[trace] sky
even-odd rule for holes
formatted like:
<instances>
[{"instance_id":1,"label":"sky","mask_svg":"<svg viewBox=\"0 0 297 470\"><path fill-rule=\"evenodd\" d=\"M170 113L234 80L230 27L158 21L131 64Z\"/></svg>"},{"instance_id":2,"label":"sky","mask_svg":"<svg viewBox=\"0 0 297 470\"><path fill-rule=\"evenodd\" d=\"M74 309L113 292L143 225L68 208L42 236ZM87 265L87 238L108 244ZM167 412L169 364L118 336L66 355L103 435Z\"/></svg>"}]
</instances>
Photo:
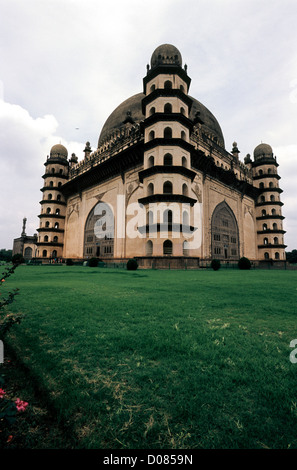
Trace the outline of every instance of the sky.
<instances>
[{"instance_id":1,"label":"sky","mask_svg":"<svg viewBox=\"0 0 297 470\"><path fill-rule=\"evenodd\" d=\"M205 105L216 117L223 131L226 149L231 152L233 141L237 142L241 161L249 153L252 157L254 148L262 142L270 144L279 164L280 186L283 190L282 194L286 251L297 249L296 183L297 179L297 0L132 0L0 0L0 248L12 249L13 239L21 235L23 217L27 218L26 233L33 236L39 226L40 202L42 195L44 164L52 146L60 142L67 147L69 156L74 152L79 160L83 159L85 144L88 140L93 150L97 148L98 138L106 119L122 101L143 90L142 81L154 50L161 44L170 43L179 49L191 80L190 94Z\"/></svg>"}]
</instances>

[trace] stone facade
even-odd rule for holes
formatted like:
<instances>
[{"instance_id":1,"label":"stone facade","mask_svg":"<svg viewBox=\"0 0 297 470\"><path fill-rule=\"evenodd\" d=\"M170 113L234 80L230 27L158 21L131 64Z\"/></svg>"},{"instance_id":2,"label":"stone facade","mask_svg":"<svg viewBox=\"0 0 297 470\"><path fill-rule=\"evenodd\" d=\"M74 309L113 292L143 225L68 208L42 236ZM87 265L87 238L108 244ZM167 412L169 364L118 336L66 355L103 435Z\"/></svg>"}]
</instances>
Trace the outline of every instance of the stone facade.
<instances>
[{"instance_id":1,"label":"stone facade","mask_svg":"<svg viewBox=\"0 0 297 470\"><path fill-rule=\"evenodd\" d=\"M227 262L235 262L244 255L256 263L262 260L285 261L285 252L282 209L277 162L269 145L261 144L256 147L253 161L248 154L243 163L239 158L239 152L236 141L230 153L226 150L222 131L215 117L207 108L189 94L191 80L182 64L181 53L173 46L166 44L155 49L143 81L143 92L133 96L120 105L108 118L100 134L97 149L93 152L88 141L86 145L81 162L73 153L69 160L67 148L59 144L53 147L46 161L37 246L37 257L45 261L54 258L85 260L94 256L109 262L137 257L141 267L195 266L215 258Z\"/></svg>"}]
</instances>

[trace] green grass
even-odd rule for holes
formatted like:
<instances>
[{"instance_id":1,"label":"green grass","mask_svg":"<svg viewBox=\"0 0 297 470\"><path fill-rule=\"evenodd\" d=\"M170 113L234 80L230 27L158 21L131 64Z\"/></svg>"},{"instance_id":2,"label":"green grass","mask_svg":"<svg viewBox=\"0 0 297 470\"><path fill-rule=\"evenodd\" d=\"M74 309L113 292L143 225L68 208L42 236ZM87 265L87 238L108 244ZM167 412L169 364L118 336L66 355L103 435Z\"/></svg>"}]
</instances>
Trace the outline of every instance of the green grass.
<instances>
[{"instance_id":1,"label":"green grass","mask_svg":"<svg viewBox=\"0 0 297 470\"><path fill-rule=\"evenodd\" d=\"M131 271L88 267L20 266L5 288L19 287L20 293L10 310L25 314L20 325L14 327L6 340L14 349L28 371L28 375L67 431L67 440L73 448L136 449L297 448L297 365L290 362L290 340L297 338L296 305L297 271L236 270L204 271Z\"/></svg>"}]
</instances>

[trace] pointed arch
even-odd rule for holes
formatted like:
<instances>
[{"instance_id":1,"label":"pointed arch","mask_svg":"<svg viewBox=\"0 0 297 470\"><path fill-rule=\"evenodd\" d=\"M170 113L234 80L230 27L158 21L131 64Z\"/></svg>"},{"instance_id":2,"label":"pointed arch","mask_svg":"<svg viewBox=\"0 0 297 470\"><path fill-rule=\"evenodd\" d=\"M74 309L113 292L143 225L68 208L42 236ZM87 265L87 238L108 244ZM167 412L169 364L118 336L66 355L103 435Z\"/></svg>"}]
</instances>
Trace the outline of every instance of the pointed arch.
<instances>
[{"instance_id":1,"label":"pointed arch","mask_svg":"<svg viewBox=\"0 0 297 470\"><path fill-rule=\"evenodd\" d=\"M230 206L224 201L216 206L213 212L211 222L211 252L212 258L216 258L222 260L239 260L239 233L237 220Z\"/></svg>"},{"instance_id":2,"label":"pointed arch","mask_svg":"<svg viewBox=\"0 0 297 470\"><path fill-rule=\"evenodd\" d=\"M88 215L86 220L84 232L84 258L101 257L113 257L114 249L114 216L112 208L106 203L100 200L91 210Z\"/></svg>"}]
</instances>

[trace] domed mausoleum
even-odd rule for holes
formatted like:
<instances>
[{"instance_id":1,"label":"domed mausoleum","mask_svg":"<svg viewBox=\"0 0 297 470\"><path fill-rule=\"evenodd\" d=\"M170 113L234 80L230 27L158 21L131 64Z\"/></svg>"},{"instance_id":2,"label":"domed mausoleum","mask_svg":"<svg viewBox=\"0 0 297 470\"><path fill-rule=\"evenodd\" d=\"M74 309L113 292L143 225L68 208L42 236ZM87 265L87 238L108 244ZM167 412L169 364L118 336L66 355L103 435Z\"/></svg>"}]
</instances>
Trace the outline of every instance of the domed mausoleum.
<instances>
[{"instance_id":1,"label":"domed mausoleum","mask_svg":"<svg viewBox=\"0 0 297 470\"><path fill-rule=\"evenodd\" d=\"M133 256L142 268L199 268L215 258L227 263L236 263L240 257L246 256L256 264L266 261L280 263L285 261L285 251L281 195L282 191L279 186L278 164L270 145L262 143L255 148L252 159L248 154L243 161L238 157L240 153L236 141L230 150L226 149L222 130L215 116L199 101L189 94L191 81L179 50L174 45L164 44L156 48L147 67L142 86L138 93L127 99L112 112L99 132L97 147L94 151L88 141L81 159L72 153L69 159L67 148L60 144L53 146L45 163L45 167L36 255L43 263L52 260L85 260L96 257L107 263L124 262Z\"/></svg>"}]
</instances>

